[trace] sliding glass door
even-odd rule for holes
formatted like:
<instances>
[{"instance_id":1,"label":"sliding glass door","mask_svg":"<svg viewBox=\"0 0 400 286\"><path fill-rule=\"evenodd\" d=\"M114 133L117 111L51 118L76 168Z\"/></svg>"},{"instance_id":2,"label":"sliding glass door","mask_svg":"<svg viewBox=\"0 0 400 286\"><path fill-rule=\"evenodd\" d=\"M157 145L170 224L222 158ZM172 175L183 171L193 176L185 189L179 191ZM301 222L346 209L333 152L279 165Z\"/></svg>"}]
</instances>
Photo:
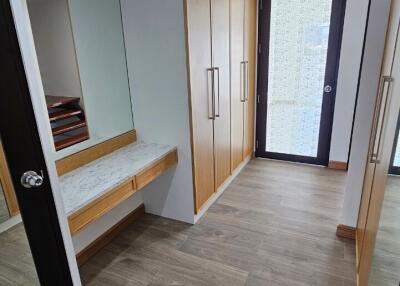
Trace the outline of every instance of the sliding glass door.
<instances>
[{"instance_id":1,"label":"sliding glass door","mask_svg":"<svg viewBox=\"0 0 400 286\"><path fill-rule=\"evenodd\" d=\"M264 0L260 9L260 34L258 86L259 99L257 125L257 138L258 142L257 155L262 157L318 164L328 164L329 150L339 55L345 3L341 0L310 0L306 1L296 0L287 1L271 0Z\"/></svg>"}]
</instances>

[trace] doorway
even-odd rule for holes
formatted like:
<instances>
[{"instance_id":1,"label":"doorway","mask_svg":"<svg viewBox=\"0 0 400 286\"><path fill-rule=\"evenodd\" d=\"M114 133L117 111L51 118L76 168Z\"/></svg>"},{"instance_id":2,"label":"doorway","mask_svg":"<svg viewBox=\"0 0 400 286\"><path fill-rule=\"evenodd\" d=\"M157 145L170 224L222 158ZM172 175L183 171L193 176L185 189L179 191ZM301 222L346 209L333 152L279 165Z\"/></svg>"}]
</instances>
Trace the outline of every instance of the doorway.
<instances>
[{"instance_id":1,"label":"doorway","mask_svg":"<svg viewBox=\"0 0 400 286\"><path fill-rule=\"evenodd\" d=\"M328 165L339 59L345 8L345 0L327 0L293 1L265 0L260 2L259 27L259 47L258 70L257 140L256 153L258 157L322 165Z\"/></svg>"}]
</instances>

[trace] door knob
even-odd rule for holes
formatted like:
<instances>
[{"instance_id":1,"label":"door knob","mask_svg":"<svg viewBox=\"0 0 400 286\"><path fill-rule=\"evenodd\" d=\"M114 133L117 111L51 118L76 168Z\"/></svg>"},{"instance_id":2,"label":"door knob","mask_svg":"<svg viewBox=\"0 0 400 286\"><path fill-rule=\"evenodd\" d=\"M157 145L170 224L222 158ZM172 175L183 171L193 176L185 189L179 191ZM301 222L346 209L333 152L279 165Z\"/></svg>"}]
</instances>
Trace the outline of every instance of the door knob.
<instances>
[{"instance_id":1,"label":"door knob","mask_svg":"<svg viewBox=\"0 0 400 286\"><path fill-rule=\"evenodd\" d=\"M326 85L324 88L324 92L329 93L332 91L332 86L330 85Z\"/></svg>"},{"instance_id":2,"label":"door knob","mask_svg":"<svg viewBox=\"0 0 400 286\"><path fill-rule=\"evenodd\" d=\"M23 187L28 188L32 188L39 187L43 184L43 172L41 172L42 174L40 175L39 175L34 171L26 171L21 177L21 183Z\"/></svg>"}]
</instances>

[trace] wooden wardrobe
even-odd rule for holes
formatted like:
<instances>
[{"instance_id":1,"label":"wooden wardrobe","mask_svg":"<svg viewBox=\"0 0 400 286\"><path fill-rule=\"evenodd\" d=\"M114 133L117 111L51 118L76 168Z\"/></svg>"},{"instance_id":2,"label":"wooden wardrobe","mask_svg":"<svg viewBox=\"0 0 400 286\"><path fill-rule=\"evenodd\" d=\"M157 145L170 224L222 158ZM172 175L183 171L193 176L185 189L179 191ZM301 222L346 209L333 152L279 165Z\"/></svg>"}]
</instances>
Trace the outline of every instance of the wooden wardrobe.
<instances>
[{"instance_id":1,"label":"wooden wardrobe","mask_svg":"<svg viewBox=\"0 0 400 286\"><path fill-rule=\"evenodd\" d=\"M369 150L364 178L364 182L356 233L357 271L358 285L363 286L368 285L369 274L371 267L377 233L379 227L380 215L385 191L386 181L388 174L400 105L400 39L399 34L400 24L400 0L393 0L392 3L390 19L386 37L385 52L381 70L380 85L377 93L369 146Z\"/></svg>"},{"instance_id":2,"label":"wooden wardrobe","mask_svg":"<svg viewBox=\"0 0 400 286\"><path fill-rule=\"evenodd\" d=\"M231 0L231 89L231 101L232 123L232 157L232 171L248 156L252 154L254 147L254 124L255 86L254 82L255 76L255 68L256 20L256 5L255 1L247 0Z\"/></svg>"},{"instance_id":3,"label":"wooden wardrobe","mask_svg":"<svg viewBox=\"0 0 400 286\"><path fill-rule=\"evenodd\" d=\"M253 152L254 122L255 61L256 21L256 0L185 0L185 7L187 48L190 102L193 166L195 197L195 209L197 213L209 199L228 178L244 159Z\"/></svg>"}]
</instances>

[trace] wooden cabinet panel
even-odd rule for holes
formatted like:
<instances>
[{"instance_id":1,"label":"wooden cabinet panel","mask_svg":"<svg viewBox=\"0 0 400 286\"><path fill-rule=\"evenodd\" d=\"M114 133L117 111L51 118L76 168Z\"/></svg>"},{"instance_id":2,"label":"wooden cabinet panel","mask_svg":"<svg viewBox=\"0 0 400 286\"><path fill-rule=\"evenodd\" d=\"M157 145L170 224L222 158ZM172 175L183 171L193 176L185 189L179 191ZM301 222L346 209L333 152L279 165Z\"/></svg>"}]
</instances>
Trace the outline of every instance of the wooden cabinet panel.
<instances>
[{"instance_id":1,"label":"wooden cabinet panel","mask_svg":"<svg viewBox=\"0 0 400 286\"><path fill-rule=\"evenodd\" d=\"M375 168L375 164L370 163L369 159L366 168L364 180L363 189L360 206L358 221L356 230L356 234L357 246L362 246L363 244L365 229L368 214L369 204L372 188L373 179ZM358 269L362 251L360 248L357 252L357 269ZM371 158L369 154L368 159Z\"/></svg>"},{"instance_id":2,"label":"wooden cabinet panel","mask_svg":"<svg viewBox=\"0 0 400 286\"><path fill-rule=\"evenodd\" d=\"M215 188L217 189L229 176L231 172L231 151L230 104L230 69L229 46L229 0L211 0L212 46L212 66L218 68L217 75L219 70L219 97L216 98L216 107L218 116L214 121L214 149L215 171Z\"/></svg>"},{"instance_id":3,"label":"wooden cabinet panel","mask_svg":"<svg viewBox=\"0 0 400 286\"><path fill-rule=\"evenodd\" d=\"M122 185L116 189L102 196L83 208L68 217L69 225L71 234L75 234L91 223L95 221L102 216L134 194L136 191L135 180L130 180Z\"/></svg>"},{"instance_id":4,"label":"wooden cabinet panel","mask_svg":"<svg viewBox=\"0 0 400 286\"><path fill-rule=\"evenodd\" d=\"M398 112L400 108L400 85L393 81L393 87L388 93L388 98L391 102L382 110L384 117L384 126L382 129L382 135L378 143L382 147L377 151L379 161L376 165L373 177L366 223L365 224L364 237L362 241L361 254L359 262L359 285L368 285L368 280L373 258L376 237L379 228L380 216L385 193L386 184L392 152L396 129L397 124ZM396 79L400 79L400 54L396 54L394 63L392 76ZM398 47L396 52L400 52Z\"/></svg>"},{"instance_id":5,"label":"wooden cabinet panel","mask_svg":"<svg viewBox=\"0 0 400 286\"><path fill-rule=\"evenodd\" d=\"M231 53L231 138L232 172L243 160L244 119L243 118L244 114L243 93L243 79L242 75L243 71L244 49L244 10L245 5L244 0L231 0L231 7L230 5L231 15L230 47Z\"/></svg>"},{"instance_id":6,"label":"wooden cabinet panel","mask_svg":"<svg viewBox=\"0 0 400 286\"><path fill-rule=\"evenodd\" d=\"M188 0L185 2L186 8L187 46L188 51L190 96L192 132L193 163L194 173L195 197L196 210L199 210L202 206L214 192L214 163L213 130L213 120L209 119L210 111L209 77L208 69L211 68L211 45L210 0Z\"/></svg>"},{"instance_id":7,"label":"wooden cabinet panel","mask_svg":"<svg viewBox=\"0 0 400 286\"><path fill-rule=\"evenodd\" d=\"M0 183L2 186L3 191L7 206L8 209L11 216L15 216L15 215L19 214L19 207L16 196L14 188L9 170L7 162L5 156L4 150L1 141L0 143Z\"/></svg>"},{"instance_id":8,"label":"wooden cabinet panel","mask_svg":"<svg viewBox=\"0 0 400 286\"><path fill-rule=\"evenodd\" d=\"M400 108L400 85L397 83L400 78L400 52L399 47L400 43L399 32L400 6L400 0L396 0L392 2L392 6L389 27L387 31L386 40L385 52L381 74L381 87L378 93L375 111L375 118L371 134L370 150L364 179L364 183L357 228L358 279L359 285L368 285L369 273L371 268L375 245L376 238L379 226L380 216L392 152L398 116L398 111ZM389 84L383 80L383 76L389 76L394 80ZM371 162L372 153L375 153L376 164ZM382 100L380 105L380 95Z\"/></svg>"},{"instance_id":9,"label":"wooden cabinet panel","mask_svg":"<svg viewBox=\"0 0 400 286\"><path fill-rule=\"evenodd\" d=\"M243 152L243 158L247 157L253 153L254 145L254 127L255 93L255 80L256 72L255 74L256 50L256 24L257 2L256 0L245 0L245 24L244 59L248 64L247 68L249 73L247 81L248 87L248 94L247 99L244 103L244 129Z\"/></svg>"},{"instance_id":10,"label":"wooden cabinet panel","mask_svg":"<svg viewBox=\"0 0 400 286\"><path fill-rule=\"evenodd\" d=\"M178 160L177 150L173 150L175 151L169 153L163 158L155 162L144 170L139 173L135 176L135 181L137 189L141 189L148 185L151 182L157 177L168 169L172 166L176 164Z\"/></svg>"}]
</instances>

